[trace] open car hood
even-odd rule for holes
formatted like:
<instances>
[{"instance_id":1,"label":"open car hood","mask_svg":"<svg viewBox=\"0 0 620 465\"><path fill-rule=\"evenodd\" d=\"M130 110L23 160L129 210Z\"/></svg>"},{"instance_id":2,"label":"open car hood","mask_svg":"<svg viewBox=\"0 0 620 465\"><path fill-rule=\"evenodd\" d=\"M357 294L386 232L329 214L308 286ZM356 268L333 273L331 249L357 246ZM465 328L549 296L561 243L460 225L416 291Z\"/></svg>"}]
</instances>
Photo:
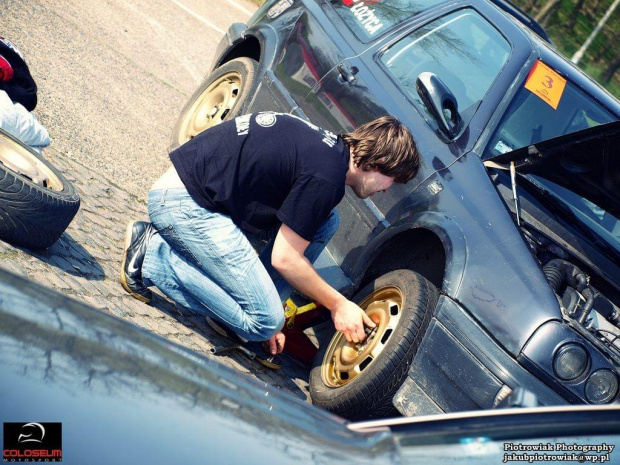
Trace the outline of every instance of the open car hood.
<instances>
[{"instance_id":1,"label":"open car hood","mask_svg":"<svg viewBox=\"0 0 620 465\"><path fill-rule=\"evenodd\" d=\"M494 157L490 160L498 164L507 165L514 160L518 174L533 174L549 180L572 191L597 205L617 218L620 218L620 120L544 141Z\"/></svg>"}]
</instances>

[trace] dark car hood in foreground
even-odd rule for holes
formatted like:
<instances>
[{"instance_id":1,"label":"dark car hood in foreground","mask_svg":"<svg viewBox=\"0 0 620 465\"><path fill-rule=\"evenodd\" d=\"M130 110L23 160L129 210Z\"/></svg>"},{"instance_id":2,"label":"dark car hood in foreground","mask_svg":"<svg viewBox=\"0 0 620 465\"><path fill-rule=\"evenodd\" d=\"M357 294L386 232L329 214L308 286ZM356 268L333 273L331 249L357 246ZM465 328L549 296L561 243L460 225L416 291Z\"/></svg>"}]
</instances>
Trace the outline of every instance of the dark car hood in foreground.
<instances>
[{"instance_id":1,"label":"dark car hood in foreground","mask_svg":"<svg viewBox=\"0 0 620 465\"><path fill-rule=\"evenodd\" d=\"M617 218L620 218L620 121L598 126L538 143L492 158L493 163L507 164L514 160L518 173L538 175L572 191L594 203Z\"/></svg>"},{"instance_id":2,"label":"dark car hood in foreground","mask_svg":"<svg viewBox=\"0 0 620 465\"><path fill-rule=\"evenodd\" d=\"M62 422L63 463L70 464L195 464L348 464L445 463L465 454L474 461L499 463L504 453L503 443L539 438L568 438L560 440L616 443L619 432L617 407L577 407L535 410L528 412L498 411L350 424L307 403L139 329L127 323L0 269L0 423ZM482 437L487 448L472 451L466 446Z\"/></svg>"},{"instance_id":3,"label":"dark car hood in foreground","mask_svg":"<svg viewBox=\"0 0 620 465\"><path fill-rule=\"evenodd\" d=\"M0 269L0 422L62 422L63 462L69 464L99 464L128 463L159 464L326 463L391 463L392 446L384 434L364 435L350 431L344 421L270 385L256 381L210 359L205 358L60 294Z\"/></svg>"}]
</instances>

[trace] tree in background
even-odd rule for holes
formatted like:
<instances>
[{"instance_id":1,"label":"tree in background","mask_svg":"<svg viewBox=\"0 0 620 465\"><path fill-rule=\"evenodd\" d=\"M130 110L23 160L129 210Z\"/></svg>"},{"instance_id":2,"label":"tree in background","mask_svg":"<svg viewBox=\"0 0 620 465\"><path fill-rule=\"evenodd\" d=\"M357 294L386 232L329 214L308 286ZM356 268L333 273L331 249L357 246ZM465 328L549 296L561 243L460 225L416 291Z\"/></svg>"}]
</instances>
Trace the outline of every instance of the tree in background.
<instances>
[{"instance_id":1,"label":"tree in background","mask_svg":"<svg viewBox=\"0 0 620 465\"><path fill-rule=\"evenodd\" d=\"M573 10L570 15L569 18L567 26L568 30L572 32L574 30L577 20L577 19L581 12L584 4L586 0L578 0L577 4L574 6Z\"/></svg>"},{"instance_id":2,"label":"tree in background","mask_svg":"<svg viewBox=\"0 0 620 465\"><path fill-rule=\"evenodd\" d=\"M611 63L607 68L603 74L603 75L602 79L606 82L604 83L610 83L611 80L614 76L620 67L620 53L617 53L615 60L611 62Z\"/></svg>"},{"instance_id":3,"label":"tree in background","mask_svg":"<svg viewBox=\"0 0 620 465\"><path fill-rule=\"evenodd\" d=\"M534 17L535 20L540 23L543 27L547 26L550 18L557 10L561 4L561 0L548 0L540 10Z\"/></svg>"}]
</instances>

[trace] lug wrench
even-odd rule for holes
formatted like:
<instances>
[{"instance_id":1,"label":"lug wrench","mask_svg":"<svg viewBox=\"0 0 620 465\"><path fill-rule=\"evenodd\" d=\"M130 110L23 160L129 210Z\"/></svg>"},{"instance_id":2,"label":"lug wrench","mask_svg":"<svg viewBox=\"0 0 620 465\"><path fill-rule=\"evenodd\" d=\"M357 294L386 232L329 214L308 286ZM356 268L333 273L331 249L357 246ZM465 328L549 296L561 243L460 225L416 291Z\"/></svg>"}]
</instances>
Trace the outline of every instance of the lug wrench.
<instances>
[{"instance_id":1,"label":"lug wrench","mask_svg":"<svg viewBox=\"0 0 620 465\"><path fill-rule=\"evenodd\" d=\"M216 355L221 354L228 351L235 350L239 350L247 356L252 360L256 359L256 354L240 344L235 344L228 346L215 346L210 349L210 353Z\"/></svg>"},{"instance_id":2,"label":"lug wrench","mask_svg":"<svg viewBox=\"0 0 620 465\"><path fill-rule=\"evenodd\" d=\"M276 356L271 356L265 359L258 357L255 352L251 351L242 345L240 344L235 344L228 346L215 346L210 349L210 354L218 355L230 351L235 350L239 350L244 354L251 360L253 360L272 370L276 370L281 368L281 364L274 362Z\"/></svg>"}]
</instances>

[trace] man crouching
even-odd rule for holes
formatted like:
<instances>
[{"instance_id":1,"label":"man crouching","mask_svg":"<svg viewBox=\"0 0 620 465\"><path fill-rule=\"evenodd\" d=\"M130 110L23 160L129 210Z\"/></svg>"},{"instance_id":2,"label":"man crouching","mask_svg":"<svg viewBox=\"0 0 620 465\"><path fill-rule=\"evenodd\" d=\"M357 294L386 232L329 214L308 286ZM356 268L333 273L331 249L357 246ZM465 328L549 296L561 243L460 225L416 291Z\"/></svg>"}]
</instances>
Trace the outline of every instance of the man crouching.
<instances>
[{"instance_id":1,"label":"man crouching","mask_svg":"<svg viewBox=\"0 0 620 465\"><path fill-rule=\"evenodd\" d=\"M312 265L336 231L339 221L335 207L342 199L347 185L361 199L386 190L394 183L405 183L414 177L418 170L419 158L411 132L394 117L383 117L358 127L354 132L338 136L292 115L264 112L239 117L208 129L171 153L172 166L153 186L148 196L148 211L151 223L130 221L126 234L120 281L127 292L144 303L151 300L150 286L155 286L177 303L210 317L248 341L269 341L271 354L280 353L284 346L284 314L282 305L294 288L329 309L336 328L351 342L360 342L365 339L364 326L376 326L360 307L346 298L321 278Z\"/></svg>"}]
</instances>

